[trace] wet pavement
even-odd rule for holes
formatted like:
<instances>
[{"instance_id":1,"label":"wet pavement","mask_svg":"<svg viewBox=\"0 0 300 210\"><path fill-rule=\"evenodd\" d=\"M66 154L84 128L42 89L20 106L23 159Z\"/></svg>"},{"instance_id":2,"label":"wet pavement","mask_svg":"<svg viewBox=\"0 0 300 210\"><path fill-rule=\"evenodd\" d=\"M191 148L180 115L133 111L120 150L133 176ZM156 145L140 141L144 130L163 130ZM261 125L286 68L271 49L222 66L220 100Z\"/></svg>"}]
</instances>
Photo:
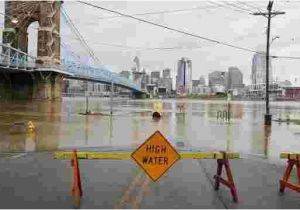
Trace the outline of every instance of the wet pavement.
<instances>
[{"instance_id":1,"label":"wet pavement","mask_svg":"<svg viewBox=\"0 0 300 210\"><path fill-rule=\"evenodd\" d=\"M136 165L133 161L125 160L80 160L80 165L83 194L80 208L299 208L299 194L288 189L282 196L279 192L279 180L283 173L284 168L258 159L244 157L244 159L230 161L235 183L238 191L239 203L235 204L232 200L229 190L221 185L219 192L213 189L213 176L216 172L216 160L180 160L156 183L152 182ZM0 163L1 170L0 175L2 181L0 194L1 198L1 208L74 208L74 202L71 192L72 171L69 160L54 160L49 152L34 153L19 157L1 158Z\"/></svg>"},{"instance_id":2,"label":"wet pavement","mask_svg":"<svg viewBox=\"0 0 300 210\"><path fill-rule=\"evenodd\" d=\"M0 177L2 181L0 195L2 199L0 208L72 208L74 203L71 193L71 173L70 160L53 160L52 151L76 148L82 150L107 150L128 149L132 150L142 143L156 130L160 130L177 149L186 150L216 151L223 150L241 153L242 159L230 161L240 200L238 204L233 203L228 189L222 185L217 193L213 187L213 176L216 172L216 160L179 160L156 184L149 180L133 161L125 160L80 160L80 164L83 189L82 208L300 208L299 194L287 189L284 195L279 194L279 179L282 177L286 161L278 159L280 152L296 152L300 150L299 124L273 122L271 127L263 127L264 102L233 102L229 105L223 101L163 100L164 113L161 120L153 121L150 112L155 101L134 101L123 99L114 99L114 116L82 116L77 113L85 111L85 98L65 98L62 102L50 103L43 102L23 104L0 103L0 150L4 155L0 157ZM270 107L274 118L288 114L291 118L299 115L300 109L296 102L273 102ZM90 110L97 112L109 113L109 99L90 99ZM35 127L35 132L23 133L13 133L11 129L14 123L32 121ZM230 122L217 117L219 111L231 111ZM184 106L184 112L177 108ZM296 181L294 173L292 179Z\"/></svg>"}]
</instances>

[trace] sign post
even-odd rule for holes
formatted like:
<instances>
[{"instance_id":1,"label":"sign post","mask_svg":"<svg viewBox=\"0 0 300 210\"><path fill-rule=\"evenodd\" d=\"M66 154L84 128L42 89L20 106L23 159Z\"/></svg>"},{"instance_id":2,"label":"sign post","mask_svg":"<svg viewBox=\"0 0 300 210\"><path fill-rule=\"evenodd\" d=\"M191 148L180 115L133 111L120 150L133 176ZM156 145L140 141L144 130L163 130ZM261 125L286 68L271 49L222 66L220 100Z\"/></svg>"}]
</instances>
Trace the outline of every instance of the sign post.
<instances>
[{"instance_id":1,"label":"sign post","mask_svg":"<svg viewBox=\"0 0 300 210\"><path fill-rule=\"evenodd\" d=\"M131 154L131 156L135 161L146 173L154 182L156 181L168 170L181 158L177 151L173 147L163 135L157 130L153 135L148 138L142 145Z\"/></svg>"}]
</instances>

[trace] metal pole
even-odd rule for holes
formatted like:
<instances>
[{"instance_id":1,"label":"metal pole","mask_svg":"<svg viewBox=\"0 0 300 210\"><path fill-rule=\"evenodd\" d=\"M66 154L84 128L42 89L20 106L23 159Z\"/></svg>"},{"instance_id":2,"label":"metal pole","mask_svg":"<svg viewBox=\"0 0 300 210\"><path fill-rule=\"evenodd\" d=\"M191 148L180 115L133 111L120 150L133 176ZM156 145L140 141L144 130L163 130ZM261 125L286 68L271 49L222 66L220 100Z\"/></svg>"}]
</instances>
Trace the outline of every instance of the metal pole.
<instances>
[{"instance_id":1,"label":"metal pole","mask_svg":"<svg viewBox=\"0 0 300 210\"><path fill-rule=\"evenodd\" d=\"M269 111L269 63L270 65L269 58L269 50L270 42L269 44L270 36L270 32L271 18L277 15L281 15L286 13L284 12L280 12L278 11L272 12L273 1L269 1L268 7L267 8L267 12L256 12L252 14L255 15L261 15L268 18L267 36L266 55L266 95L266 108L265 121L265 125L271 125L272 116Z\"/></svg>"},{"instance_id":2,"label":"metal pole","mask_svg":"<svg viewBox=\"0 0 300 210\"><path fill-rule=\"evenodd\" d=\"M111 81L111 85L110 98L110 113L112 116L113 106L113 91L114 85L113 81Z\"/></svg>"},{"instance_id":3,"label":"metal pole","mask_svg":"<svg viewBox=\"0 0 300 210\"><path fill-rule=\"evenodd\" d=\"M270 125L271 123L271 116L269 112L269 48L270 42L269 44L270 36L270 31L271 17L271 13L273 2L270 1L268 7L268 19L267 36L266 54L266 108L265 121L265 125Z\"/></svg>"},{"instance_id":4,"label":"metal pole","mask_svg":"<svg viewBox=\"0 0 300 210\"><path fill-rule=\"evenodd\" d=\"M86 95L86 113L87 115L89 111L88 108L89 104L88 103L88 95Z\"/></svg>"}]
</instances>

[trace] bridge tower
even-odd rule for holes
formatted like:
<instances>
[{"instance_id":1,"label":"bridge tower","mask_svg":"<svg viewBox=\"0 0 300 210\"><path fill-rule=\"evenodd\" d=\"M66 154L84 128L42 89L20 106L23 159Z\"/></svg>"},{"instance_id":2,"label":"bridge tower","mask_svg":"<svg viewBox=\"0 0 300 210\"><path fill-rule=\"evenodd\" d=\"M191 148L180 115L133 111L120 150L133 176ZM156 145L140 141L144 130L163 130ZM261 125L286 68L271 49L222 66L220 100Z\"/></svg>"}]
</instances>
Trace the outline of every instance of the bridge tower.
<instances>
[{"instance_id":1,"label":"bridge tower","mask_svg":"<svg viewBox=\"0 0 300 210\"><path fill-rule=\"evenodd\" d=\"M47 99L52 100L61 98L62 75L50 70L60 65L60 11L61 1L47 1L5 1L5 28L3 34L3 43L7 44L24 52L28 53L28 35L27 30L30 24L37 21L39 23L38 34L37 58L36 62L37 66L37 71L32 73L22 72L5 75L6 80L10 85L11 98L43 99ZM43 71L39 71L39 67L43 67Z\"/></svg>"}]
</instances>

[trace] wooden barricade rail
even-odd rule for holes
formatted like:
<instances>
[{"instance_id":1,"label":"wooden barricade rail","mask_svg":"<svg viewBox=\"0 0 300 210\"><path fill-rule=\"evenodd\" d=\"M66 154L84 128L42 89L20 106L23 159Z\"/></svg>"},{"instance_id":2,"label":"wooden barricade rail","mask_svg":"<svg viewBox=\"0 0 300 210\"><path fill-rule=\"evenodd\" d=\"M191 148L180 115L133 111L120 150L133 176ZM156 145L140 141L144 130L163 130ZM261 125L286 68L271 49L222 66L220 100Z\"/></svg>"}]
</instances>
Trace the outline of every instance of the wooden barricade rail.
<instances>
[{"instance_id":1,"label":"wooden barricade rail","mask_svg":"<svg viewBox=\"0 0 300 210\"><path fill-rule=\"evenodd\" d=\"M121 151L101 152L78 152L76 150L72 151L68 151L54 152L53 157L56 159L71 159L71 166L73 167L73 171L72 194L75 199L75 203L76 207L80 207L80 199L82 195L82 191L80 173L80 169L78 159L85 159L89 160L104 159L116 160L125 159L131 159L131 152L127 151L119 152ZM201 152L186 151L182 152L179 152L181 159L217 159L217 172L214 177L215 181L215 190L219 190L220 183L229 188L234 202L238 202L237 191L234 182L231 170L229 163L229 159L239 159L240 155L237 153L215 152ZM228 179L228 181L221 177L223 165L224 166Z\"/></svg>"}]
</instances>

